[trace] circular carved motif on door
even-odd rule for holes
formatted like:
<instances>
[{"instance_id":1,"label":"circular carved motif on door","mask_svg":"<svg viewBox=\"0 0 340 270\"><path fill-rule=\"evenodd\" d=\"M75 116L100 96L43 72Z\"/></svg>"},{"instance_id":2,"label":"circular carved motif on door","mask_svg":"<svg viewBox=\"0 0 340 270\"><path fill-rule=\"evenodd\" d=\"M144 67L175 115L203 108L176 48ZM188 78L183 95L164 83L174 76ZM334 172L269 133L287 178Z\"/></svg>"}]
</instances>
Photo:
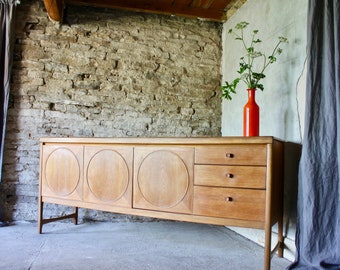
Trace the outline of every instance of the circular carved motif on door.
<instances>
[{"instance_id":1,"label":"circular carved motif on door","mask_svg":"<svg viewBox=\"0 0 340 270\"><path fill-rule=\"evenodd\" d=\"M144 158L139 168L137 177L138 185L144 199L154 206L161 208L170 208L175 206L181 202L186 196L189 186L189 175L188 170L184 162L176 153L164 150L160 150L151 153Z\"/></svg>"},{"instance_id":2,"label":"circular carved motif on door","mask_svg":"<svg viewBox=\"0 0 340 270\"><path fill-rule=\"evenodd\" d=\"M78 185L80 178L80 167L77 159L74 153L70 150L66 148L58 148L51 153L48 157L45 164L45 177L47 184L51 191L55 193L60 196L67 196L74 192L74 191Z\"/></svg>"},{"instance_id":3,"label":"circular carved motif on door","mask_svg":"<svg viewBox=\"0 0 340 270\"><path fill-rule=\"evenodd\" d=\"M102 201L115 201L121 198L127 189L129 181L129 174L128 167L124 159L120 154L115 151L111 150L101 150L94 155L91 159L88 165L87 172L87 182L90 190L94 196L98 199Z\"/></svg>"}]
</instances>

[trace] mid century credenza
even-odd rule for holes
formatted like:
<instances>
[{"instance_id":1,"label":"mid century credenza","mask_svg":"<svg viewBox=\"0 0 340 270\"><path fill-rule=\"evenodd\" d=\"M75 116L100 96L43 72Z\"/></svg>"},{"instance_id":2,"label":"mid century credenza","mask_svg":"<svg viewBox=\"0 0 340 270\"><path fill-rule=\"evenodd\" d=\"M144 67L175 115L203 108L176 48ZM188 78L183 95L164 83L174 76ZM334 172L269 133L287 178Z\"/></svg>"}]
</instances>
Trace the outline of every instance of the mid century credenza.
<instances>
[{"instance_id":1,"label":"mid century credenza","mask_svg":"<svg viewBox=\"0 0 340 270\"><path fill-rule=\"evenodd\" d=\"M72 217L76 225L78 216L78 207L87 208L125 214L200 223L265 229L264 269L269 270L272 255L276 250L281 258L283 253L283 142L267 135L266 137L227 137L205 138L41 138L39 201L39 212L38 225L40 234L45 223ZM43 218L44 203L52 203L76 207L73 214L52 218ZM278 223L278 244L271 250L272 227Z\"/></svg>"}]
</instances>

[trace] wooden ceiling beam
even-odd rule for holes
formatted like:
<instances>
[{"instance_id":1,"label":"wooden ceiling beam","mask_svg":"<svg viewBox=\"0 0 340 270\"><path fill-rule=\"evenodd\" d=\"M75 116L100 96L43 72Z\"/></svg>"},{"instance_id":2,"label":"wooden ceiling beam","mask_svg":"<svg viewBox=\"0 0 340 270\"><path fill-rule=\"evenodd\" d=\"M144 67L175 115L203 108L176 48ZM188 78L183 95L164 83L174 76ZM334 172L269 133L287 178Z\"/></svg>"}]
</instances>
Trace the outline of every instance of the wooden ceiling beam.
<instances>
[{"instance_id":1,"label":"wooden ceiling beam","mask_svg":"<svg viewBox=\"0 0 340 270\"><path fill-rule=\"evenodd\" d=\"M205 19L208 20L222 22L226 20L226 10L237 0L43 0L48 15L52 21L62 23L63 17L64 5L68 4L99 7L128 10L140 12L145 12L171 15ZM247 0L243 0L244 3Z\"/></svg>"},{"instance_id":2,"label":"wooden ceiling beam","mask_svg":"<svg viewBox=\"0 0 340 270\"><path fill-rule=\"evenodd\" d=\"M195 1L177 1L145 0L141 1L131 0L65 0L65 3L71 4L109 8L131 10L135 11L144 12L156 13L190 17L199 18L215 21L224 21L224 16L225 10L221 8L215 8L209 7L213 2L213 0ZM191 2L191 4L182 5L181 2L185 3ZM223 1L227 3L231 2L230 1Z\"/></svg>"},{"instance_id":3,"label":"wooden ceiling beam","mask_svg":"<svg viewBox=\"0 0 340 270\"><path fill-rule=\"evenodd\" d=\"M45 8L48 14L48 15L52 21L59 22L59 23L62 22L63 17L64 1L65 0L44 0L44 2Z\"/></svg>"},{"instance_id":4,"label":"wooden ceiling beam","mask_svg":"<svg viewBox=\"0 0 340 270\"><path fill-rule=\"evenodd\" d=\"M215 0L193 0L191 6L196 7L198 7L209 8L214 1L215 3Z\"/></svg>"}]
</instances>

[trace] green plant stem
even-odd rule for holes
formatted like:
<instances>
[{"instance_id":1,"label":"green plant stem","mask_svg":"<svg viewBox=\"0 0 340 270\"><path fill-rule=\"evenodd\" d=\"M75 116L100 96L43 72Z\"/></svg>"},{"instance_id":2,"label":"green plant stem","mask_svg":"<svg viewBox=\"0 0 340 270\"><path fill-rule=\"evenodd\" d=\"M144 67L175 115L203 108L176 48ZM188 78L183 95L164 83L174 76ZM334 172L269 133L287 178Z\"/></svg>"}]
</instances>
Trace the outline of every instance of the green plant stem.
<instances>
[{"instance_id":1,"label":"green plant stem","mask_svg":"<svg viewBox=\"0 0 340 270\"><path fill-rule=\"evenodd\" d=\"M265 55L263 53L264 59L264 65L261 71L262 74L266 68L271 64L271 61L270 60L268 61L265 60L267 59ZM275 54L277 50L278 49L281 42L282 41L279 41L273 50L271 55L269 56L273 57ZM259 81L258 79L257 82Z\"/></svg>"},{"instance_id":2,"label":"green plant stem","mask_svg":"<svg viewBox=\"0 0 340 270\"><path fill-rule=\"evenodd\" d=\"M235 39L241 41L246 52L245 55L240 58L239 67L239 71L238 69L239 76L235 79L230 82L226 81L224 86L222 86L223 93L223 97L230 100L232 99L231 94L236 94L236 88L239 82L242 81L247 85L248 89L258 88L262 90L265 88L259 82L266 77L264 72L269 65L277 61L276 55L281 54L282 51L279 47L281 43L288 43L288 40L284 37L279 37L279 42L277 42L269 57L266 57L265 53L260 51L256 51L256 44L262 42L258 37L257 39L258 30L253 30L251 36L251 40L248 41L249 45L248 47L245 40L245 34L244 29L250 24L247 22L239 22L234 28L238 31L234 32L231 28L228 33L234 35ZM254 66L257 61L255 58L259 58L262 56L263 58L263 64L261 60L262 59L258 59L259 63L259 72L256 72L258 67Z\"/></svg>"}]
</instances>

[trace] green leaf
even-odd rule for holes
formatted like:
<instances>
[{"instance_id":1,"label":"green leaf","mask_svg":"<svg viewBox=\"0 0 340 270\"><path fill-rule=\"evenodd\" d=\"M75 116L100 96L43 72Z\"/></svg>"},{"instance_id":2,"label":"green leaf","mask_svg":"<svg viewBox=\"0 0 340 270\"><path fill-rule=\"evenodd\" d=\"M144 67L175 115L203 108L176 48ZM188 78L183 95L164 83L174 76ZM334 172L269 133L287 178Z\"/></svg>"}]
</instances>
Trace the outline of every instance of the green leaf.
<instances>
[{"instance_id":1,"label":"green leaf","mask_svg":"<svg viewBox=\"0 0 340 270\"><path fill-rule=\"evenodd\" d=\"M226 98L228 100L232 100L231 93L236 94L236 87L240 80L241 79L237 78L230 83L226 81L224 86L222 86L222 97Z\"/></svg>"},{"instance_id":2,"label":"green leaf","mask_svg":"<svg viewBox=\"0 0 340 270\"><path fill-rule=\"evenodd\" d=\"M234 89L235 89L240 80L241 79L237 78L235 79L234 79L233 83Z\"/></svg>"},{"instance_id":3,"label":"green leaf","mask_svg":"<svg viewBox=\"0 0 340 270\"><path fill-rule=\"evenodd\" d=\"M261 84L257 84L257 88L263 91L264 90L264 86Z\"/></svg>"},{"instance_id":4,"label":"green leaf","mask_svg":"<svg viewBox=\"0 0 340 270\"><path fill-rule=\"evenodd\" d=\"M248 24L249 26L249 23L244 21L242 22L241 22L237 24L236 24L235 28L238 29L243 29L247 27Z\"/></svg>"},{"instance_id":5,"label":"green leaf","mask_svg":"<svg viewBox=\"0 0 340 270\"><path fill-rule=\"evenodd\" d=\"M288 43L288 39L285 37L280 36L279 39L280 42L284 43Z\"/></svg>"},{"instance_id":6,"label":"green leaf","mask_svg":"<svg viewBox=\"0 0 340 270\"><path fill-rule=\"evenodd\" d=\"M249 65L241 62L239 65L240 65L240 67L239 71L236 71L240 74L244 73L244 71L246 71L249 67Z\"/></svg>"},{"instance_id":7,"label":"green leaf","mask_svg":"<svg viewBox=\"0 0 340 270\"><path fill-rule=\"evenodd\" d=\"M253 78L258 81L258 80L262 79L266 77L263 73L259 73L253 72Z\"/></svg>"},{"instance_id":8,"label":"green leaf","mask_svg":"<svg viewBox=\"0 0 340 270\"><path fill-rule=\"evenodd\" d=\"M273 56L269 56L268 58L270 63L272 64L272 63L276 62L277 58Z\"/></svg>"},{"instance_id":9,"label":"green leaf","mask_svg":"<svg viewBox=\"0 0 340 270\"><path fill-rule=\"evenodd\" d=\"M238 77L232 81L228 82L225 82L225 84L222 88L222 96L231 101L233 94L236 94L236 87L240 81L244 82L248 88L257 88L263 91L265 87L259 82L266 77L264 73L268 66L273 63L277 61L276 57L282 53L282 50L279 46L284 43L288 43L288 39L284 37L280 36L278 40L274 46L272 51L268 53L264 51L260 51L255 44L263 42L262 40L257 37L259 30L252 30L248 33L250 36L250 41L249 38L245 38L247 34L245 29L250 23L243 21L236 24L235 29L229 29L229 33L234 34L234 39L242 42L241 50L243 49L244 54L240 56L239 68L237 71ZM267 58L266 55L271 55Z\"/></svg>"}]
</instances>

